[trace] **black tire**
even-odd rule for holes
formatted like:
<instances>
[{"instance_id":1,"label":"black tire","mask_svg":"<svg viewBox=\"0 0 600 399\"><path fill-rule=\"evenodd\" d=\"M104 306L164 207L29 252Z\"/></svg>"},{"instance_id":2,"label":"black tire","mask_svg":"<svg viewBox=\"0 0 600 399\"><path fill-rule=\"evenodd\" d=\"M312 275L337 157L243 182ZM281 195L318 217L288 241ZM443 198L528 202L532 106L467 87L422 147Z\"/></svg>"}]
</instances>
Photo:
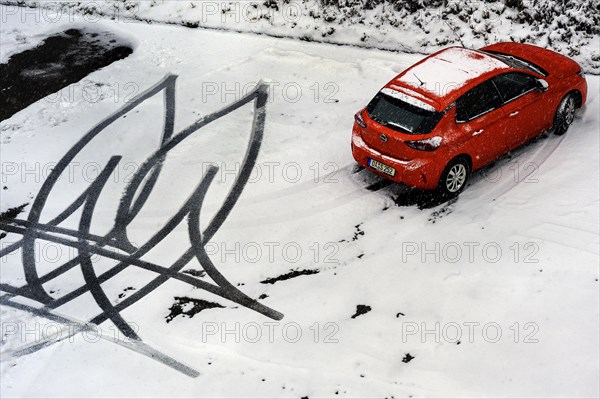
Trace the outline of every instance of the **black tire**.
<instances>
[{"instance_id":1,"label":"black tire","mask_svg":"<svg viewBox=\"0 0 600 399\"><path fill-rule=\"evenodd\" d=\"M562 99L557 108L555 115L554 122L553 126L554 134L559 136L565 134L572 123L574 119L576 107L576 101L575 97L571 92Z\"/></svg>"},{"instance_id":2,"label":"black tire","mask_svg":"<svg viewBox=\"0 0 600 399\"><path fill-rule=\"evenodd\" d=\"M470 174L470 164L465 158L456 158L449 162L441 176L438 186L438 193L444 198L452 198L458 195L467 185Z\"/></svg>"}]
</instances>

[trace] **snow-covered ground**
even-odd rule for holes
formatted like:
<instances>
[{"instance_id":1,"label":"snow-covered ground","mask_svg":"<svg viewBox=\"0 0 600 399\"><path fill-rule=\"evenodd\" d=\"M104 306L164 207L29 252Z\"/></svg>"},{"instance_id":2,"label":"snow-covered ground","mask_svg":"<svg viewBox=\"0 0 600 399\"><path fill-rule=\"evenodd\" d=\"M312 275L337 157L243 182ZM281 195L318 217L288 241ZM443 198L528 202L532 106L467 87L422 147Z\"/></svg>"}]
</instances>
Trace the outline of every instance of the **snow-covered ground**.
<instances>
[{"instance_id":1,"label":"snow-covered ground","mask_svg":"<svg viewBox=\"0 0 600 399\"><path fill-rule=\"evenodd\" d=\"M543 137L473 177L471 186L454 202L420 210L405 189L392 185L377 187L378 177L355 169L350 150L350 131L354 115L385 82L422 56L179 27L99 20L92 25L81 18L24 22L13 13L0 26L2 58L27 47L19 37L39 38L74 26L113 31L134 45L134 54L88 76L82 81L25 109L0 124L2 174L1 211L30 202L18 219L24 219L51 168L88 130L169 74L177 75L175 132L239 99L263 78L270 83L264 138L253 174L228 219L205 248L215 265L238 289L285 316L278 321L179 281L170 280L121 313L147 344L200 372L195 379L110 340L124 337L108 321L100 325L106 340L82 332L55 344L21 357L18 350L38 338L56 333L59 324L4 305L1 309L2 332L1 397L23 396L340 397L566 397L597 397L599 393L599 317L600 79L588 75L589 99L566 136ZM132 243L144 242L178 211L213 162L220 168L205 199L200 221L204 229L233 183L251 132L254 108L248 104L194 134L169 153L151 197L128 230ZM165 117L161 93L119 118L80 152L51 193L40 220L47 223L86 189L113 154L123 156L98 200L90 232L102 236L112 227L121 193L140 164L159 146ZM141 289L156 274L131 266L101 286L114 305ZM142 259L167 267L190 245L185 222ZM38 240L37 270L43 276L74 254L65 247ZM56 313L85 322L101 312L88 293L56 309ZM43 285L55 299L86 283L78 267ZM1 259L1 283L19 286L26 284L18 251ZM206 309L192 316L169 316L181 296L214 302L224 307ZM319 271L268 284L264 281L294 270ZM98 275L116 264L114 260L96 257L93 264ZM78 229L78 211L59 226ZM0 241L3 249L21 237L10 233ZM202 269L193 259L186 269ZM190 311L194 303L186 303L181 310ZM33 300L13 299L34 306Z\"/></svg>"},{"instance_id":2,"label":"snow-covered ground","mask_svg":"<svg viewBox=\"0 0 600 399\"><path fill-rule=\"evenodd\" d=\"M555 50L574 58L589 73L600 74L600 16L596 0L579 0L564 2L552 0L475 0L471 1L449 0L250 0L217 1L203 0L83 0L46 1L42 0L0 0L0 4L10 5L9 12L21 14L20 6L37 7L24 18L56 20L46 14L56 11L67 18L77 15L94 22L102 17L120 20L136 20L151 23L155 22L300 39L304 40L414 53L427 54L452 44L478 47L502 41L526 42Z\"/></svg>"}]
</instances>

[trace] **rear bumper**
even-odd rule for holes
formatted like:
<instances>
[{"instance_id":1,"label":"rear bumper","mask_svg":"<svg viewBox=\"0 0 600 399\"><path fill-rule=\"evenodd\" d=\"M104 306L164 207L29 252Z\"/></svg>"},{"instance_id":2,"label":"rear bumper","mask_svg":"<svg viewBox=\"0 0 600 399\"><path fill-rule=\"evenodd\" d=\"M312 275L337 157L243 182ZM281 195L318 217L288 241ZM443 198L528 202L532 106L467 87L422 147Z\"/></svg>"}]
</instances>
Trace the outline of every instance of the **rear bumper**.
<instances>
[{"instance_id":1,"label":"rear bumper","mask_svg":"<svg viewBox=\"0 0 600 399\"><path fill-rule=\"evenodd\" d=\"M442 172L443 166L440 168L434 158L429 158L415 159L408 161L400 160L383 154L371 148L365 143L360 134L354 131L352 135L352 153L354 158L360 165L389 180L425 190L433 190L437 188L439 179ZM373 159L394 168L396 172L394 176L390 176L370 167L368 163L369 159Z\"/></svg>"}]
</instances>

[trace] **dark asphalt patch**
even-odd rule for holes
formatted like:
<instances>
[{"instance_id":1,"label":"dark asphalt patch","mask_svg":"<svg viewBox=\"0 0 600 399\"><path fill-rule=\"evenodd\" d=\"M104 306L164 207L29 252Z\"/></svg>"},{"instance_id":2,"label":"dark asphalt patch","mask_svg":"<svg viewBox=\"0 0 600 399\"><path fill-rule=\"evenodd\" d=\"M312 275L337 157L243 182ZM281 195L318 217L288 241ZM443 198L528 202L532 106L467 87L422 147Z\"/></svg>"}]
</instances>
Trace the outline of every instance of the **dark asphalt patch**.
<instances>
[{"instance_id":1,"label":"dark asphalt patch","mask_svg":"<svg viewBox=\"0 0 600 399\"><path fill-rule=\"evenodd\" d=\"M27 203L24 204L16 207L10 208L7 211L0 213L0 221L6 221L11 219L15 219L18 215L24 211L24 208L29 204Z\"/></svg>"},{"instance_id":2,"label":"dark asphalt patch","mask_svg":"<svg viewBox=\"0 0 600 399\"><path fill-rule=\"evenodd\" d=\"M371 311L372 309L370 306L366 305L357 305L356 312L351 318L354 319L359 316L367 313Z\"/></svg>"},{"instance_id":3,"label":"dark asphalt patch","mask_svg":"<svg viewBox=\"0 0 600 399\"><path fill-rule=\"evenodd\" d=\"M188 269L181 272L198 278L201 278L205 276L206 274L206 272L202 270L192 269Z\"/></svg>"},{"instance_id":4,"label":"dark asphalt patch","mask_svg":"<svg viewBox=\"0 0 600 399\"><path fill-rule=\"evenodd\" d=\"M411 353L406 353L403 359L402 360L403 363L408 363L415 358L415 357L410 354Z\"/></svg>"},{"instance_id":5,"label":"dark asphalt patch","mask_svg":"<svg viewBox=\"0 0 600 399\"><path fill-rule=\"evenodd\" d=\"M49 37L36 47L11 56L8 63L0 64L0 120L4 120L37 101L71 84L79 81L91 73L121 59L125 58L131 54L133 49L108 32L91 32L75 29L70 29L63 32Z\"/></svg>"},{"instance_id":6,"label":"dark asphalt patch","mask_svg":"<svg viewBox=\"0 0 600 399\"><path fill-rule=\"evenodd\" d=\"M196 314L206 309L217 308L223 308L225 307L217 303L188 297L175 297L176 302L171 306L170 310L170 314L166 316L166 322L168 323L176 317L180 315L184 315L192 318ZM192 305L190 309L184 310L185 305Z\"/></svg>"},{"instance_id":7,"label":"dark asphalt patch","mask_svg":"<svg viewBox=\"0 0 600 399\"><path fill-rule=\"evenodd\" d=\"M315 269L306 269L304 270L295 270L285 274L277 277L265 279L266 280L261 281L262 284L273 284L279 281L282 281L297 277L303 275L311 275L319 273L319 270Z\"/></svg>"},{"instance_id":8,"label":"dark asphalt patch","mask_svg":"<svg viewBox=\"0 0 600 399\"><path fill-rule=\"evenodd\" d=\"M359 227L363 224L361 223L357 225L355 225L356 232L355 230L352 240L352 241L356 241L358 240L360 236L364 236L365 234L365 232Z\"/></svg>"},{"instance_id":9,"label":"dark asphalt patch","mask_svg":"<svg viewBox=\"0 0 600 399\"><path fill-rule=\"evenodd\" d=\"M395 205L403 207L416 205L419 210L429 209L440 205L449 200L435 191L423 190L416 188L412 188L406 187L403 191L393 198Z\"/></svg>"},{"instance_id":10,"label":"dark asphalt patch","mask_svg":"<svg viewBox=\"0 0 600 399\"><path fill-rule=\"evenodd\" d=\"M121 299L127 296L126 292L135 290L135 288L133 287L125 287L127 288L123 289L123 292L118 295L118 298Z\"/></svg>"}]
</instances>

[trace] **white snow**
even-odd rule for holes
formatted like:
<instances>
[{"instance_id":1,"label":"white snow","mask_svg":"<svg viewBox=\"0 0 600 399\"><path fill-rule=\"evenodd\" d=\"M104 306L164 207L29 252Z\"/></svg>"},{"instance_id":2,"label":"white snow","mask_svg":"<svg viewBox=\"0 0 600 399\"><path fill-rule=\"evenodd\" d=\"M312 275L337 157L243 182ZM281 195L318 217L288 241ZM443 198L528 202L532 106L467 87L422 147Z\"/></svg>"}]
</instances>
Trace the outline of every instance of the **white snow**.
<instances>
[{"instance_id":1,"label":"white snow","mask_svg":"<svg viewBox=\"0 0 600 399\"><path fill-rule=\"evenodd\" d=\"M137 46L132 56L95 72L57 95L37 102L0 124L2 175L0 211L32 201L52 165L90 128L123 105L132 92L139 94L170 73L177 74L175 131L234 101L262 78L271 79L265 134L256 170L232 213L207 248L215 264L232 283L250 296L269 295L260 301L286 315L277 324L253 311L172 280L123 313L146 343L201 372L193 379L113 342L81 333L29 355L13 358L10 354L55 324L5 306L1 307L2 332L1 397L409 397L599 397L599 312L600 80L588 75L588 103L565 136L542 138L474 176L471 184L456 202L421 211L415 205L395 206L394 199L408 199L411 194L395 184L374 192L366 188L380 180L365 170L354 173L349 141L354 116L388 80L423 56L179 27L97 20L94 27L135 39ZM196 186L210 161L221 167L206 199L200 223L207 223L231 185L236 163L240 163L252 120L252 107L245 106L190 138L169 155L153 196L131 227L132 240L142 242L170 217ZM163 98L158 95L117 121L73 161L71 178L61 180L41 218L45 222L86 188L110 155L124 155L117 174L100 196L91 232L103 235L112 224L121 193L135 167L157 147L163 120ZM18 14L2 22L2 54L16 53L17 37L40 38L71 26L69 15L56 22L22 21ZM168 266L190 242L184 224L144 258ZM203 310L192 318L177 316L168 324L164 321L177 295L215 301L227 308ZM127 286L138 288L154 276L152 272L129 268L101 286L114 302ZM39 272L51 271L72 254L39 240ZM83 321L100 312L90 295L59 308L58 312ZM1 283L24 285L19 253L1 259ZM79 269L45 285L59 297L84 282ZM321 272L266 285L259 282L294 270L317 269ZM102 83L104 91L92 102L83 90L89 82ZM99 259L93 265L98 272L114 266L114 261ZM358 304L369 305L372 311L352 319ZM101 324L104 336L117 334L110 323ZM11 233L0 241L2 247L19 237ZM78 214L63 224L76 229ZM261 337L256 343L251 339L257 326ZM293 343L298 327L303 335Z\"/></svg>"},{"instance_id":2,"label":"white snow","mask_svg":"<svg viewBox=\"0 0 600 399\"><path fill-rule=\"evenodd\" d=\"M394 90L390 88L383 88L381 91L382 93L401 100L416 107L433 112L435 112L436 109L432 106L420 100L409 95L403 93L397 90Z\"/></svg>"},{"instance_id":3,"label":"white snow","mask_svg":"<svg viewBox=\"0 0 600 399\"><path fill-rule=\"evenodd\" d=\"M396 80L397 82L407 84L415 88L419 88L433 94L438 98L443 97L456 90L461 88L471 80L485 73L495 70L508 69L507 65L495 58L482 53L464 48L456 47L451 47L440 52L427 60L408 69L400 76Z\"/></svg>"}]
</instances>

